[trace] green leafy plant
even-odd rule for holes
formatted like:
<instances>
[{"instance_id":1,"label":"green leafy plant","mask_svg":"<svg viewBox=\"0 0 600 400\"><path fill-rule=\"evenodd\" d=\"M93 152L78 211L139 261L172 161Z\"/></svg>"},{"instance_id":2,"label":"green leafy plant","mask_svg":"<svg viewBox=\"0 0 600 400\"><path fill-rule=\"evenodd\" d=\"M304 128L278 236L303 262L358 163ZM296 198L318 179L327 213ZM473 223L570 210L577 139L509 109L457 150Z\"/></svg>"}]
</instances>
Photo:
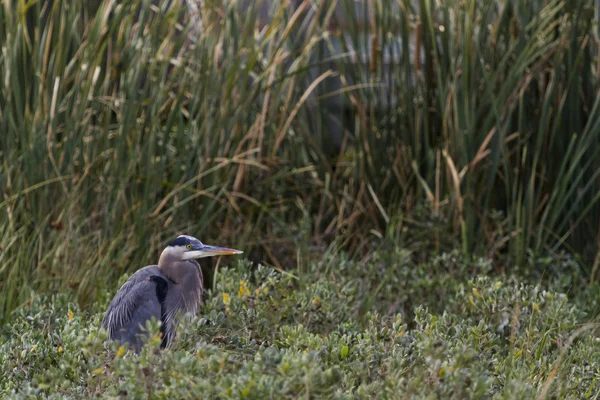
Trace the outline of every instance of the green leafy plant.
<instances>
[{"instance_id":1,"label":"green leafy plant","mask_svg":"<svg viewBox=\"0 0 600 400\"><path fill-rule=\"evenodd\" d=\"M0 352L0 396L13 398L116 397L138 398L193 397L246 398L438 398L597 398L600 392L597 382L600 350L593 315L600 299L598 290L581 288L581 296L570 297L542 284L531 285L516 277L478 275L455 254L442 255L437 261L419 265L402 260L396 270L420 270L424 280L439 280L444 298L429 298L422 289L403 297L411 283L385 278L390 290L374 291L379 283L366 280L365 272L380 269L379 260L363 263L343 261L343 257L332 258L340 267L325 273L321 265L313 265L301 281L260 265L252 271L247 262L219 271L215 289L208 296L203 313L193 320L183 319L173 348L161 352L157 321L147 323L151 338L138 356L117 343L105 342L106 333L98 329L107 300L84 312L67 295L33 296L30 303L16 311L12 323L2 326ZM378 253L381 259L392 259L398 255ZM415 303L410 315L401 309Z\"/></svg>"}]
</instances>

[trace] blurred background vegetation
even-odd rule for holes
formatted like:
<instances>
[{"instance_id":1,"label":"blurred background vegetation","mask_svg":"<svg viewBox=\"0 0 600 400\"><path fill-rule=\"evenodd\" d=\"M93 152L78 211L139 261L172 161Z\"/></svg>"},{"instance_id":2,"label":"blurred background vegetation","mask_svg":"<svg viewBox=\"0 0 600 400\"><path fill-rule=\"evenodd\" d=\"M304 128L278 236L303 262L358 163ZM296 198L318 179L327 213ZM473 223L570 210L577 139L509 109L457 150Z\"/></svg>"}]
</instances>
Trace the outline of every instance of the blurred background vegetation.
<instances>
[{"instance_id":1,"label":"blurred background vegetation","mask_svg":"<svg viewBox=\"0 0 600 400\"><path fill-rule=\"evenodd\" d=\"M122 274L154 262L167 239L186 231L206 242L244 249L249 258L280 269L301 268L325 253L343 251L358 259L388 244L412 246L414 257L428 258L457 247L464 258L479 254L495 260L494 268L504 270L525 265L531 255L556 254L565 249L577 255L588 280L597 278L600 207L600 65L595 5L591 0L527 0L467 1L403 0L246 2L242 1L79 2L16 0L0 4L0 320L29 298L31 291L74 290L82 304L90 303L108 283L112 288Z\"/></svg>"}]
</instances>

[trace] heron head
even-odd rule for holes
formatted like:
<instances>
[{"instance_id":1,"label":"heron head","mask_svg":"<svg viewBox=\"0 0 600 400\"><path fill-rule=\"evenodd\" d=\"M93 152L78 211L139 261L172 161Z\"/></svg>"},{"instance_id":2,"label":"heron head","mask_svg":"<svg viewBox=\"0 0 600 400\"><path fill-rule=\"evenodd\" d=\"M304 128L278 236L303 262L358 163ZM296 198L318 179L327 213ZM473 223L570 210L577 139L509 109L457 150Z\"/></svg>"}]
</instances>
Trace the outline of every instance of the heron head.
<instances>
[{"instance_id":1,"label":"heron head","mask_svg":"<svg viewBox=\"0 0 600 400\"><path fill-rule=\"evenodd\" d=\"M220 255L231 255L244 253L242 251L228 248L206 245L196 238L188 235L180 235L169 243L165 251L170 253L170 255L177 259L182 260L195 259Z\"/></svg>"}]
</instances>

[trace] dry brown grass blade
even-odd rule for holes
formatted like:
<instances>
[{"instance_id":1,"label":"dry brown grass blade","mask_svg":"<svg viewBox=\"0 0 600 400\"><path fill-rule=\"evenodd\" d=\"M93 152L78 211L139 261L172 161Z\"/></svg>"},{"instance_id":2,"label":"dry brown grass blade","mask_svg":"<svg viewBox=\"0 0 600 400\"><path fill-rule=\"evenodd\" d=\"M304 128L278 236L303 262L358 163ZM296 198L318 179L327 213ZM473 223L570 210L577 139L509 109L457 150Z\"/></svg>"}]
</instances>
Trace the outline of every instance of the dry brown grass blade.
<instances>
[{"instance_id":1,"label":"dry brown grass blade","mask_svg":"<svg viewBox=\"0 0 600 400\"><path fill-rule=\"evenodd\" d=\"M222 163L234 164L238 164L248 166L252 166L261 169L265 171L269 171L271 169L266 165L254 160L239 158L242 156L234 156L233 158L217 157L213 158L212 161ZM258 150L258 148L254 148L256 149L251 150Z\"/></svg>"},{"instance_id":2,"label":"dry brown grass blade","mask_svg":"<svg viewBox=\"0 0 600 400\"><path fill-rule=\"evenodd\" d=\"M329 77L336 76L334 75L338 74L331 70L328 70L322 74L310 84L290 114L286 121L284 125L278 133L276 139L272 152L272 155L275 155L280 146L284 139L287 132L290 127L292 122L302 106L307 99L315 88L324 80Z\"/></svg>"},{"instance_id":3,"label":"dry brown grass blade","mask_svg":"<svg viewBox=\"0 0 600 400\"><path fill-rule=\"evenodd\" d=\"M390 219L383 206L371 185L372 184L367 184L367 187L371 196L377 207L381 215L384 219L387 225L389 223Z\"/></svg>"},{"instance_id":4,"label":"dry brown grass blade","mask_svg":"<svg viewBox=\"0 0 600 400\"><path fill-rule=\"evenodd\" d=\"M274 59L273 65L270 67L271 69L267 83L267 87L263 103L259 121L258 140L258 148L263 149L264 131L267 118L267 114L270 98L273 83L275 79L276 75L277 67L288 57L289 53L282 50L284 49L280 49L276 55Z\"/></svg>"},{"instance_id":5,"label":"dry brown grass blade","mask_svg":"<svg viewBox=\"0 0 600 400\"><path fill-rule=\"evenodd\" d=\"M252 126L248 134L251 148L257 147L262 154L263 149L265 124L267 120L267 114L270 102L272 86L276 76L277 68L287 57L289 53L280 48L274 58L273 62L270 66L270 71L261 111L259 117ZM239 191L247 171L247 165L241 165L237 171L233 186L233 191Z\"/></svg>"},{"instance_id":6,"label":"dry brown grass blade","mask_svg":"<svg viewBox=\"0 0 600 400\"><path fill-rule=\"evenodd\" d=\"M231 191L230 194L232 196L241 198L253 204L258 207L262 207L263 205L256 199L245 193L241 192Z\"/></svg>"},{"instance_id":7,"label":"dry brown grass blade","mask_svg":"<svg viewBox=\"0 0 600 400\"><path fill-rule=\"evenodd\" d=\"M54 82L53 93L51 102L50 115L50 122L48 125L46 139L46 143L49 160L57 176L61 175L60 169L56 160L54 156L54 152L53 148L55 144L54 139L53 123L56 113L58 94L60 86L61 78L57 76ZM66 195L68 193L68 189L65 182L61 179L60 183Z\"/></svg>"},{"instance_id":8,"label":"dry brown grass blade","mask_svg":"<svg viewBox=\"0 0 600 400\"><path fill-rule=\"evenodd\" d=\"M296 25L300 17L304 12L311 4L311 0L304 0L297 8L287 25L284 31L280 40L284 42L290 34L292 30Z\"/></svg>"},{"instance_id":9,"label":"dry brown grass blade","mask_svg":"<svg viewBox=\"0 0 600 400\"><path fill-rule=\"evenodd\" d=\"M261 149L256 148L254 149L250 149L232 158L216 157L212 159L208 160L208 162L219 162L219 164L204 171L198 174L183 184L179 184L170 192L164 197L155 209L149 216L153 218L158 216L160 212L166 205L171 198L181 191L187 188L207 175L225 167L226 166L232 163L251 165L269 171L268 167L255 161L243 159L245 156L253 154L259 151ZM200 194L212 196L209 191L202 190L196 192Z\"/></svg>"},{"instance_id":10,"label":"dry brown grass blade","mask_svg":"<svg viewBox=\"0 0 600 400\"><path fill-rule=\"evenodd\" d=\"M487 148L493 137L496 131L496 127L493 127L483 141L478 149L478 150L471 162L462 169L459 175L461 181L466 173L469 169L473 169L478 163L484 159L489 155L491 151Z\"/></svg>"},{"instance_id":11,"label":"dry brown grass blade","mask_svg":"<svg viewBox=\"0 0 600 400\"><path fill-rule=\"evenodd\" d=\"M348 185L345 185L343 191L341 202L341 203L338 208L338 214L336 218L335 219L336 229L340 229L343 223L344 213L346 209L346 199L348 195Z\"/></svg>"},{"instance_id":12,"label":"dry brown grass blade","mask_svg":"<svg viewBox=\"0 0 600 400\"><path fill-rule=\"evenodd\" d=\"M565 345L561 348L559 356L557 360L556 360L552 369L543 385L537 398L539 400L545 400L547 397L551 386L558 374L561 363L567 354L573 343L582 333L593 328L597 328L600 324L596 323L589 323L582 326L570 335Z\"/></svg>"},{"instance_id":13,"label":"dry brown grass blade","mask_svg":"<svg viewBox=\"0 0 600 400\"><path fill-rule=\"evenodd\" d=\"M282 266L278 259L275 256L268 246L264 243L262 243L262 246L265 251L276 267L274 268L281 272L285 270Z\"/></svg>"},{"instance_id":14,"label":"dry brown grass blade","mask_svg":"<svg viewBox=\"0 0 600 400\"><path fill-rule=\"evenodd\" d=\"M232 208L239 214L241 213L241 209L240 208L230 192L225 188L222 188L222 191Z\"/></svg>"},{"instance_id":15,"label":"dry brown grass blade","mask_svg":"<svg viewBox=\"0 0 600 400\"><path fill-rule=\"evenodd\" d=\"M323 232L323 236L327 236L330 235L344 227L349 227L361 217L367 215L367 206L360 201L365 194L366 186L364 180L360 185L357 196L351 198L348 196L344 197L346 203L352 204L353 206L349 216L342 220L339 219L344 217L342 213L338 213L337 218L333 218ZM345 206L343 207L347 208L349 207Z\"/></svg>"},{"instance_id":16,"label":"dry brown grass blade","mask_svg":"<svg viewBox=\"0 0 600 400\"><path fill-rule=\"evenodd\" d=\"M421 40L422 34L422 25L419 19L415 23L415 42L414 63L415 73L417 77L422 79L423 77L421 62L421 56L422 48L421 44L422 38Z\"/></svg>"},{"instance_id":17,"label":"dry brown grass blade","mask_svg":"<svg viewBox=\"0 0 600 400\"><path fill-rule=\"evenodd\" d=\"M414 172L418 180L426 194L427 198L431 204L435 204L435 197L428 185L426 181L420 174L418 166L414 160L411 164Z\"/></svg>"},{"instance_id":18,"label":"dry brown grass blade","mask_svg":"<svg viewBox=\"0 0 600 400\"><path fill-rule=\"evenodd\" d=\"M445 157L448 167L449 172L453 187L453 192L455 196L457 201L457 205L458 213L461 223L463 218L463 204L464 200L462 195L460 186L461 180L458 173L454 163L452 159L446 150L443 150L443 156Z\"/></svg>"},{"instance_id":19,"label":"dry brown grass blade","mask_svg":"<svg viewBox=\"0 0 600 400\"><path fill-rule=\"evenodd\" d=\"M377 83L363 83L361 84L356 84L341 88L324 94L317 97L318 100L322 100L342 94L349 92L356 91L360 89L383 88L387 87L385 84Z\"/></svg>"}]
</instances>

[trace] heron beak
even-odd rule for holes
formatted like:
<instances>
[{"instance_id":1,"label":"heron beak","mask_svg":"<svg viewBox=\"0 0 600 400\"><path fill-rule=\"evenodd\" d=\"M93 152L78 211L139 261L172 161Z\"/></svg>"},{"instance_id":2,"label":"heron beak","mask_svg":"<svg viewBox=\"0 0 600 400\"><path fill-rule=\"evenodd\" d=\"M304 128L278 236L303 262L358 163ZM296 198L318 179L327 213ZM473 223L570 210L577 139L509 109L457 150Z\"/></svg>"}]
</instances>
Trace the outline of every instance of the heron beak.
<instances>
[{"instance_id":1,"label":"heron beak","mask_svg":"<svg viewBox=\"0 0 600 400\"><path fill-rule=\"evenodd\" d=\"M230 255L241 254L244 252L239 250L228 248L213 246L207 245L203 245L196 249L202 252L204 257L207 257L221 255Z\"/></svg>"}]
</instances>

